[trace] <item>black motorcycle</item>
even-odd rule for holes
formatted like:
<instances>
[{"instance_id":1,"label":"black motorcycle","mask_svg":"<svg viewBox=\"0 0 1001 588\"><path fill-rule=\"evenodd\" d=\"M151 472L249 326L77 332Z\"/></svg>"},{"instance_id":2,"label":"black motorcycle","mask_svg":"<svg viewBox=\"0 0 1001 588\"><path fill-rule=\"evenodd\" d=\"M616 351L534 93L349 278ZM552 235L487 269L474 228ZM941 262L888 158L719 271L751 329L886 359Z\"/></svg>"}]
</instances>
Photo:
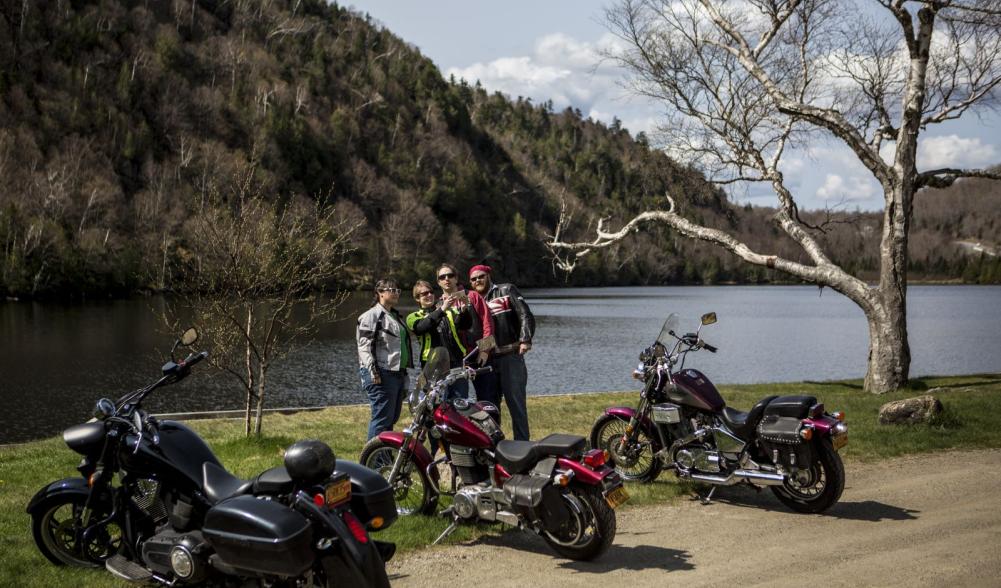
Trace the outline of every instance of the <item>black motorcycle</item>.
<instances>
[{"instance_id":1,"label":"black motorcycle","mask_svg":"<svg viewBox=\"0 0 1001 588\"><path fill-rule=\"evenodd\" d=\"M827 510L839 500L845 483L845 472L838 450L848 442L844 412L826 413L825 406L812 396L769 396L757 402L747 413L729 407L705 373L683 367L687 354L703 349L715 353L717 348L701 340L701 327L717 322L715 313L706 313L696 331L680 334L678 314L670 314L654 344L642 352L634 376L645 382L637 407L610 407L594 422L589 439L592 447L607 450L618 471L626 479L651 483L663 469L671 469L682 479L713 486L703 500L708 501L716 487L740 484L770 488L780 501L798 512L817 513Z\"/></svg>"},{"instance_id":2,"label":"black motorcycle","mask_svg":"<svg viewBox=\"0 0 1001 588\"><path fill-rule=\"evenodd\" d=\"M229 474L200 436L181 423L156 419L141 408L142 401L156 389L183 380L208 353L193 352L180 362L173 358L178 346L190 347L198 338L197 330L189 329L175 344L159 380L116 401L99 399L93 420L67 429L62 436L69 448L85 456L77 468L82 476L55 481L41 489L28 504L35 542L42 554L55 564L88 567L104 566L113 574L128 581L172 585L254 586L389 586L384 562L392 556L396 546L372 539L368 532L385 528L397 517L392 491L382 477L357 464L337 460L329 446L318 440L299 441L286 450L283 467L272 468L247 481Z\"/></svg>"}]
</instances>

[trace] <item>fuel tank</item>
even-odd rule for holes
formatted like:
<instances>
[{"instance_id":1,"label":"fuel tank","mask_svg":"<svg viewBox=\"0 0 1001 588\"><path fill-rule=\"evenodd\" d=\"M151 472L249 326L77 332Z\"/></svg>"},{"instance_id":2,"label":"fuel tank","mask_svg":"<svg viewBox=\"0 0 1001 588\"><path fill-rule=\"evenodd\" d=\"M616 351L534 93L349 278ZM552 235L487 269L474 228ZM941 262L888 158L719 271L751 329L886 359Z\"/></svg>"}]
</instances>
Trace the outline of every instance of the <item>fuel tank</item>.
<instances>
[{"instance_id":1,"label":"fuel tank","mask_svg":"<svg viewBox=\"0 0 1001 588\"><path fill-rule=\"evenodd\" d=\"M446 440L451 444L477 448L491 448L493 443L489 436L471 420L461 414L450 404L443 403L436 408L434 415L435 423L440 427Z\"/></svg>"},{"instance_id":2,"label":"fuel tank","mask_svg":"<svg viewBox=\"0 0 1001 588\"><path fill-rule=\"evenodd\" d=\"M706 376L697 370L693 369L685 369L672 376L676 387L668 392L669 399L673 402L695 408L699 410L714 412L722 410L726 403L716 388Z\"/></svg>"},{"instance_id":3,"label":"fuel tank","mask_svg":"<svg viewBox=\"0 0 1001 588\"><path fill-rule=\"evenodd\" d=\"M202 466L206 461L222 467L222 465L206 443L191 429L179 422L164 420L159 423L159 442L154 445L146 435L138 453L133 453L132 449L135 445L135 437L130 435L126 440L126 450L123 456L126 466L133 474L155 476L161 479L167 476L185 481L199 489L202 484Z\"/></svg>"}]
</instances>

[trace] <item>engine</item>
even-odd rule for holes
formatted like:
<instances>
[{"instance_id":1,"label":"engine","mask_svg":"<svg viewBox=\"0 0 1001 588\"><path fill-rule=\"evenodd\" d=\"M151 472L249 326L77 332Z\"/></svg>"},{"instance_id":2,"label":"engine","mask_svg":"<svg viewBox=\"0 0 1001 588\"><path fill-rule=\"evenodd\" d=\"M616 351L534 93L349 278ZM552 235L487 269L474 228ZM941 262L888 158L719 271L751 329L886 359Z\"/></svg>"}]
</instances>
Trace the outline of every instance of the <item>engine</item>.
<instances>
[{"instance_id":1,"label":"engine","mask_svg":"<svg viewBox=\"0 0 1001 588\"><path fill-rule=\"evenodd\" d=\"M496 520L496 503L492 495L492 488L488 485L468 485L458 490L453 499L454 513L462 519L473 519L478 518L490 521Z\"/></svg>"},{"instance_id":2,"label":"engine","mask_svg":"<svg viewBox=\"0 0 1001 588\"><path fill-rule=\"evenodd\" d=\"M720 471L721 467L722 459L719 453L703 446L691 445L679 450L675 454L675 460L678 465L685 470L690 470L694 469L699 471L716 473Z\"/></svg>"},{"instance_id":3,"label":"engine","mask_svg":"<svg viewBox=\"0 0 1001 588\"><path fill-rule=\"evenodd\" d=\"M175 583L196 583L205 578L209 568L208 558L211 553L211 549L200 532L178 533L166 526L157 534L142 543L142 557L150 571L159 576L167 578L174 578Z\"/></svg>"},{"instance_id":4,"label":"engine","mask_svg":"<svg viewBox=\"0 0 1001 588\"><path fill-rule=\"evenodd\" d=\"M725 427L717 425L700 428L690 435L676 442L671 449L671 455L678 467L681 474L692 471L711 473L717 473L728 468L727 462L737 463L746 444L740 439L728 431Z\"/></svg>"},{"instance_id":5,"label":"engine","mask_svg":"<svg viewBox=\"0 0 1001 588\"><path fill-rule=\"evenodd\" d=\"M461 480L464 485L477 484L486 480L489 478L489 470L485 459L480 455L480 451L474 448L456 445L452 445L449 450L451 462L456 469Z\"/></svg>"}]
</instances>

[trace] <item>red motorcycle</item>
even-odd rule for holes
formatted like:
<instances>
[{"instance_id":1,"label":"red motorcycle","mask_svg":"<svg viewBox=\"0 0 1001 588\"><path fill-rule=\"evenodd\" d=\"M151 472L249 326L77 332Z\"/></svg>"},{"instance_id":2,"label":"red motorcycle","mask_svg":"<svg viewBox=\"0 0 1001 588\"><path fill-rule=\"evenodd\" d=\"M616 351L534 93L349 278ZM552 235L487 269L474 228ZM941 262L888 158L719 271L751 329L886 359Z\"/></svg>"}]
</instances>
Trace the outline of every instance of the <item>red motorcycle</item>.
<instances>
[{"instance_id":1,"label":"red motorcycle","mask_svg":"<svg viewBox=\"0 0 1001 588\"><path fill-rule=\"evenodd\" d=\"M824 405L812 396L769 396L756 403L748 413L729 408L709 378L697 370L683 368L686 354L703 349L715 353L717 349L700 338L701 327L717 322L715 313L706 313L695 333L678 334L679 315L670 314L654 344L642 352L634 376L646 382L637 407L610 407L593 423L590 446L608 450L615 468L627 479L651 483L663 469L673 469L679 478L713 485L703 501L707 503L716 487L744 483L757 487L768 486L782 503L799 512L819 513L836 504L843 490L846 475L838 450L848 442L844 412L826 413Z\"/></svg>"},{"instance_id":2,"label":"red motorcycle","mask_svg":"<svg viewBox=\"0 0 1001 588\"><path fill-rule=\"evenodd\" d=\"M497 408L491 403L446 398L448 386L462 379L471 379L491 368L473 369L465 366L449 370L448 352L443 348L433 349L409 401L414 422L402 432L383 432L366 444L358 461L383 475L394 489L400 514L434 513L440 495L452 496L452 505L441 514L452 517L452 523L434 542L439 543L462 522L484 521L499 522L538 533L559 555L576 560L592 560L607 550L616 534L615 508L629 499L620 475L605 465L606 453L601 450L587 450L584 436L552 434L539 441L504 440ZM443 454L435 460L423 444L426 439ZM451 474L450 487L442 489L440 467Z\"/></svg>"}]
</instances>

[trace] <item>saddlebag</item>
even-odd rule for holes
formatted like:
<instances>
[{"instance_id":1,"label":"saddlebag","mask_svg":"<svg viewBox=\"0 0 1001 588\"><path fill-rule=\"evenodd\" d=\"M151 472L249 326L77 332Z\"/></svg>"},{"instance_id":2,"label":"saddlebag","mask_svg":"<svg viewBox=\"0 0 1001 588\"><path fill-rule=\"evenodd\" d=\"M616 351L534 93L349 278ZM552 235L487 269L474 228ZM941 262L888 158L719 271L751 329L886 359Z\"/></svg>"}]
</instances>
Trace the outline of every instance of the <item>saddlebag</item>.
<instances>
[{"instance_id":1,"label":"saddlebag","mask_svg":"<svg viewBox=\"0 0 1001 588\"><path fill-rule=\"evenodd\" d=\"M312 525L304 516L281 504L244 495L224 500L206 512L203 534L223 563L232 568L253 572L257 574L290 577L298 576L313 564L314 558Z\"/></svg>"},{"instance_id":2,"label":"saddlebag","mask_svg":"<svg viewBox=\"0 0 1001 588\"><path fill-rule=\"evenodd\" d=\"M505 482L503 488L505 497L515 510L532 520L542 520L547 528L557 528L562 525L568 520L570 515L561 495L561 490L552 484L549 476L530 475L514 475Z\"/></svg>"},{"instance_id":3,"label":"saddlebag","mask_svg":"<svg viewBox=\"0 0 1001 588\"><path fill-rule=\"evenodd\" d=\"M812 444L801 437L800 432L803 423L800 418L785 417L773 414L764 416L757 427L758 441L765 455L776 464L789 468L807 467L813 462Z\"/></svg>"},{"instance_id":4,"label":"saddlebag","mask_svg":"<svg viewBox=\"0 0 1001 588\"><path fill-rule=\"evenodd\" d=\"M343 472L349 475L352 485L351 511L372 530L382 530L388 528L397 518L397 509L393 491L386 480L375 471L354 462L338 460L335 468L334 477ZM381 517L384 523L376 529L369 524L376 517Z\"/></svg>"}]
</instances>

